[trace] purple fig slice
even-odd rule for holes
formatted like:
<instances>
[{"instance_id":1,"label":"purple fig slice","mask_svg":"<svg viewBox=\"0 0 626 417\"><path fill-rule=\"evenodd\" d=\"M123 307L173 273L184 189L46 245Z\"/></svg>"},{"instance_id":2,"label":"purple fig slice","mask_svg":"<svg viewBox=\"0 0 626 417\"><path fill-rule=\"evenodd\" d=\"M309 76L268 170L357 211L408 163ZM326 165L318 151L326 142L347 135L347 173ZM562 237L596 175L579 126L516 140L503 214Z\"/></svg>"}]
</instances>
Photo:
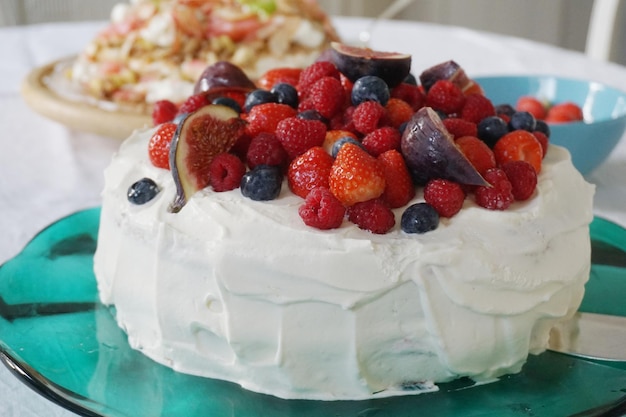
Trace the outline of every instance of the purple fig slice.
<instances>
[{"instance_id":1,"label":"purple fig slice","mask_svg":"<svg viewBox=\"0 0 626 417\"><path fill-rule=\"evenodd\" d=\"M235 65L226 61L221 61L207 67L203 72L197 81L194 87L194 94L206 92L212 92L219 89L231 90L250 91L257 88L255 85L241 69Z\"/></svg>"},{"instance_id":2,"label":"purple fig slice","mask_svg":"<svg viewBox=\"0 0 626 417\"><path fill-rule=\"evenodd\" d=\"M439 178L451 180L461 184L476 185L489 185L485 180L455 144L453 136L446 129L438 114L431 107L423 107L414 114L407 124L401 140L401 150L414 182L419 185L424 185L431 179Z\"/></svg>"},{"instance_id":3,"label":"purple fig slice","mask_svg":"<svg viewBox=\"0 0 626 417\"><path fill-rule=\"evenodd\" d=\"M353 82L362 77L368 75L372 75L377 76L385 81L389 88L393 88L402 82L406 78L410 71L411 63L411 55L407 54L392 52L382 52L376 51L366 48L350 46L336 42L332 42L330 52L331 62L333 62L340 72Z\"/></svg>"},{"instance_id":4,"label":"purple fig slice","mask_svg":"<svg viewBox=\"0 0 626 417\"><path fill-rule=\"evenodd\" d=\"M449 80L459 87L464 92L472 82L468 77L462 67L454 61L450 60L431 67L423 71L420 75L420 82L427 92L435 82L439 80Z\"/></svg>"},{"instance_id":5,"label":"purple fig slice","mask_svg":"<svg viewBox=\"0 0 626 417\"><path fill-rule=\"evenodd\" d=\"M180 122L172 139L169 157L171 170L176 188L176 196L170 207L171 212L179 212L192 195L210 184L209 167L211 162L216 155L228 151L244 133L246 122L240 118L237 112L229 107L221 105L207 105L188 115Z\"/></svg>"}]
</instances>

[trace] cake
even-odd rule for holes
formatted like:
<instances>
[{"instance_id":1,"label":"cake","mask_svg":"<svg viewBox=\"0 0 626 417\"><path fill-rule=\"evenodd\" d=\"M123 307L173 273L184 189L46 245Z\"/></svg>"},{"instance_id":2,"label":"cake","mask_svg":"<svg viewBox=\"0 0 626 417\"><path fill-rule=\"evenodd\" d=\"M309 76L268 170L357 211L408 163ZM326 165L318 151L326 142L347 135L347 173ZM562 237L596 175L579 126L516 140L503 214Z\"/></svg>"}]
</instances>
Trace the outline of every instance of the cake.
<instances>
[{"instance_id":1,"label":"cake","mask_svg":"<svg viewBox=\"0 0 626 417\"><path fill-rule=\"evenodd\" d=\"M87 94L98 99L115 102L129 109L143 111L158 100L166 99L178 102L192 94L195 81L206 66L219 61L228 61L238 66L254 79L279 63L297 67L309 65L337 36L327 16L313 0L132 0L120 3L113 8L109 24L86 46L73 63L69 71L71 80L82 87Z\"/></svg>"},{"instance_id":2,"label":"cake","mask_svg":"<svg viewBox=\"0 0 626 417\"><path fill-rule=\"evenodd\" d=\"M373 229L353 214L359 204L383 200L385 195L349 204L346 215L328 229L305 224L301 208L311 202L297 194L291 170L306 152L290 156L290 168L272 198L252 198L243 188L248 180L242 172L241 187L218 192L216 183L187 193L182 204L174 209L173 202L180 200L182 167L158 168L147 152L162 126L136 131L124 142L106 170L98 242L94 265L101 302L112 307L119 326L127 333L130 345L154 360L179 372L234 382L246 389L287 399L354 400L437 391L437 384L466 376L481 383L521 370L529 354L544 352L552 325L577 311L590 270L589 224L592 219L593 188L573 166L566 149L548 144L530 196L510 198L505 206L485 207L478 195L500 189L496 183L465 185L460 208L453 214L442 212L433 228L413 233L405 229L405 214L410 207L438 206L429 195L428 184L446 177L469 178L433 169L437 178L411 175L416 184L401 206L382 210L393 218L386 230ZM436 142L449 145L453 124L443 125L433 108L413 102L416 109L403 124L402 142L392 151L403 154L410 172L414 174L407 143L426 131L432 156ZM184 118L170 143L170 164L183 164L175 155L186 137ZM333 167L349 153L360 156L360 147L349 142L337 150ZM421 91L407 79L389 90L394 98L402 91ZM477 176L486 179L504 170L493 166ZM465 97L480 95L470 80L465 80L473 92ZM342 121L355 110L339 109ZM362 144L366 133L351 131ZM220 110L211 109L208 118L216 118ZM255 121L248 115L247 133ZM325 140L337 128L326 129Z\"/></svg>"}]
</instances>

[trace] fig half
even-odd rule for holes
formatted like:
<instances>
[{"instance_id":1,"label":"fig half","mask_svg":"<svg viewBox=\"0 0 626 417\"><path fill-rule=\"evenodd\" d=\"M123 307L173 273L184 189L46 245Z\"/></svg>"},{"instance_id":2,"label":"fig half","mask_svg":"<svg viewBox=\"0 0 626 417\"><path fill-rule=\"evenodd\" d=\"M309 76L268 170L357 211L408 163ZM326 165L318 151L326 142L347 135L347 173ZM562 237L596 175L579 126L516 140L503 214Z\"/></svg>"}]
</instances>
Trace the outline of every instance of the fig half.
<instances>
[{"instance_id":1,"label":"fig half","mask_svg":"<svg viewBox=\"0 0 626 417\"><path fill-rule=\"evenodd\" d=\"M462 90L464 93L479 92L480 88L476 85L474 81L469 78L463 68L459 64L452 60L450 60L431 67L423 71L420 75L420 82L427 92L435 82L442 79L450 81Z\"/></svg>"},{"instance_id":2,"label":"fig half","mask_svg":"<svg viewBox=\"0 0 626 417\"><path fill-rule=\"evenodd\" d=\"M431 107L423 107L414 114L407 124L401 140L401 150L413 179L417 185L424 185L431 179L439 178L451 180L461 184L476 185L489 185L455 144L453 136L446 129L438 114Z\"/></svg>"},{"instance_id":3,"label":"fig half","mask_svg":"<svg viewBox=\"0 0 626 417\"><path fill-rule=\"evenodd\" d=\"M368 48L350 46L336 42L331 42L330 56L331 60L341 73L345 75L349 80L353 82L362 77L368 75L374 75L384 80L390 89L400 84L406 78L410 71L411 63L411 55L393 52L381 52L372 50Z\"/></svg>"},{"instance_id":4,"label":"fig half","mask_svg":"<svg viewBox=\"0 0 626 417\"><path fill-rule=\"evenodd\" d=\"M245 72L235 65L226 61L220 61L206 68L196 82L194 89L194 95L207 92L213 92L219 90L231 90L250 91L256 88L255 84L248 77Z\"/></svg>"},{"instance_id":5,"label":"fig half","mask_svg":"<svg viewBox=\"0 0 626 417\"><path fill-rule=\"evenodd\" d=\"M237 112L231 108L223 105L208 105L186 116L179 124L171 142L169 158L171 170L176 188L176 196L170 207L171 212L179 212L192 195L210 184L209 167L214 157L221 153L228 152L233 145L244 133L246 122L240 118Z\"/></svg>"}]
</instances>

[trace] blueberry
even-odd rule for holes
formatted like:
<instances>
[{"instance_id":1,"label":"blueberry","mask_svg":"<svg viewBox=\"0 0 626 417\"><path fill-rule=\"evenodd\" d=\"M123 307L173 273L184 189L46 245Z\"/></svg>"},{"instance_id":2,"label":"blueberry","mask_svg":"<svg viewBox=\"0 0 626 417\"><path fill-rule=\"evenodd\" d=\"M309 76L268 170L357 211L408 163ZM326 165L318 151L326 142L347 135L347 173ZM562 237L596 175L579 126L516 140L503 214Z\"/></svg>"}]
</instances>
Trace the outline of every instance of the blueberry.
<instances>
[{"instance_id":1,"label":"blueberry","mask_svg":"<svg viewBox=\"0 0 626 417\"><path fill-rule=\"evenodd\" d=\"M514 113L510 116L509 125L509 130L513 131L516 130L524 130L532 132L536 129L536 120L534 116L530 113L525 111L519 111Z\"/></svg>"},{"instance_id":2,"label":"blueberry","mask_svg":"<svg viewBox=\"0 0 626 417\"><path fill-rule=\"evenodd\" d=\"M349 136L345 136L338 139L333 145L331 150L331 154L334 159L337 155L342 146L347 143L351 143L356 145L362 148L363 149L365 149L361 142Z\"/></svg>"},{"instance_id":3,"label":"blueberry","mask_svg":"<svg viewBox=\"0 0 626 417\"><path fill-rule=\"evenodd\" d=\"M266 201L276 199L280 193L282 184L282 174L278 167L266 165L259 165L247 172L243 177L240 184L241 192L244 196L256 201Z\"/></svg>"},{"instance_id":4,"label":"blueberry","mask_svg":"<svg viewBox=\"0 0 626 417\"><path fill-rule=\"evenodd\" d=\"M423 203L417 203L410 206L403 212L401 219L401 228L406 233L417 233L421 234L436 229L439 223L439 216L434 207L427 203L421 202Z\"/></svg>"},{"instance_id":5,"label":"blueberry","mask_svg":"<svg viewBox=\"0 0 626 417\"><path fill-rule=\"evenodd\" d=\"M499 139L509 131L507 124L503 119L497 116L489 116L482 119L477 126L477 136L491 148L492 148Z\"/></svg>"},{"instance_id":6,"label":"blueberry","mask_svg":"<svg viewBox=\"0 0 626 417\"><path fill-rule=\"evenodd\" d=\"M127 197L130 202L137 205L142 205L150 201L155 198L159 191L157 184L150 178L142 178L130 186L127 192Z\"/></svg>"},{"instance_id":7,"label":"blueberry","mask_svg":"<svg viewBox=\"0 0 626 417\"><path fill-rule=\"evenodd\" d=\"M277 98L275 94L274 94L269 91L261 89L257 89L250 92L247 96L244 104L244 108L247 114L255 106L261 104L269 103L273 103L277 102Z\"/></svg>"},{"instance_id":8,"label":"blueberry","mask_svg":"<svg viewBox=\"0 0 626 417\"><path fill-rule=\"evenodd\" d=\"M409 73L402 82L408 84L412 85L417 86L417 80L415 76L411 73Z\"/></svg>"},{"instance_id":9,"label":"blueberry","mask_svg":"<svg viewBox=\"0 0 626 417\"><path fill-rule=\"evenodd\" d=\"M536 130L541 132L543 133L549 138L551 133L549 125L543 120L536 120Z\"/></svg>"},{"instance_id":10,"label":"blueberry","mask_svg":"<svg viewBox=\"0 0 626 417\"><path fill-rule=\"evenodd\" d=\"M309 120L315 120L320 121L327 125L328 125L328 119L321 115L317 110L313 109L309 109L302 112L298 113L296 117L300 119Z\"/></svg>"},{"instance_id":11,"label":"blueberry","mask_svg":"<svg viewBox=\"0 0 626 417\"><path fill-rule=\"evenodd\" d=\"M238 113L241 113L242 110L241 107L237 101L229 97L216 97L212 102L212 104L221 105L223 105L231 108Z\"/></svg>"},{"instance_id":12,"label":"blueberry","mask_svg":"<svg viewBox=\"0 0 626 417\"><path fill-rule=\"evenodd\" d=\"M509 104L500 104L495 107L496 113L498 115L503 114L501 115L505 115L509 117L513 115L514 114L516 110Z\"/></svg>"},{"instance_id":13,"label":"blueberry","mask_svg":"<svg viewBox=\"0 0 626 417\"><path fill-rule=\"evenodd\" d=\"M297 109L299 101L297 89L291 85L287 83L279 83L274 85L270 91L273 94L277 97L277 102L279 103L288 105L293 108Z\"/></svg>"},{"instance_id":14,"label":"blueberry","mask_svg":"<svg viewBox=\"0 0 626 417\"><path fill-rule=\"evenodd\" d=\"M376 101L385 107L390 97L390 92L389 88L384 80L376 76L368 75L369 76L364 76L356 80L353 86L351 97L352 104L356 106L365 101Z\"/></svg>"}]
</instances>

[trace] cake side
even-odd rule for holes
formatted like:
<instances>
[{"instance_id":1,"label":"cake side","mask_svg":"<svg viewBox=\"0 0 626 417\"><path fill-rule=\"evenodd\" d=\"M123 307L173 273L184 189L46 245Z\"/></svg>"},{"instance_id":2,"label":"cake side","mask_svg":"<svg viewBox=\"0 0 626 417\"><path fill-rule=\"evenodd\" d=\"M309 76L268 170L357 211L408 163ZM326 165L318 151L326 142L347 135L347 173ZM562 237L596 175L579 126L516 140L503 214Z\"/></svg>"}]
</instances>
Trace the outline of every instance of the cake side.
<instances>
[{"instance_id":1,"label":"cake side","mask_svg":"<svg viewBox=\"0 0 626 417\"><path fill-rule=\"evenodd\" d=\"M182 372L234 381L249 389L285 398L334 399L359 399L434 390L434 383L466 376L482 381L519 370L529 354L543 352L553 322L574 312L581 301L590 266L589 224L593 189L574 168L565 149L551 146L544 160L535 196L504 211L488 211L466 198L463 208L453 219L442 219L438 229L423 235L406 234L397 228L384 235L371 234L346 221L339 229L324 231L305 226L297 213L302 200L284 188L278 199L264 203L243 198L239 190L217 193L208 188L194 194L178 214L167 211L176 191L169 171L153 167L145 151L152 132L143 130L126 141L106 172L99 242L94 261L101 300L116 307L118 324L128 333L130 344L155 360ZM154 179L161 190L153 201L136 207L125 198L130 185L144 176ZM424 200L419 189L411 203ZM402 212L395 210L397 224Z\"/></svg>"}]
</instances>

